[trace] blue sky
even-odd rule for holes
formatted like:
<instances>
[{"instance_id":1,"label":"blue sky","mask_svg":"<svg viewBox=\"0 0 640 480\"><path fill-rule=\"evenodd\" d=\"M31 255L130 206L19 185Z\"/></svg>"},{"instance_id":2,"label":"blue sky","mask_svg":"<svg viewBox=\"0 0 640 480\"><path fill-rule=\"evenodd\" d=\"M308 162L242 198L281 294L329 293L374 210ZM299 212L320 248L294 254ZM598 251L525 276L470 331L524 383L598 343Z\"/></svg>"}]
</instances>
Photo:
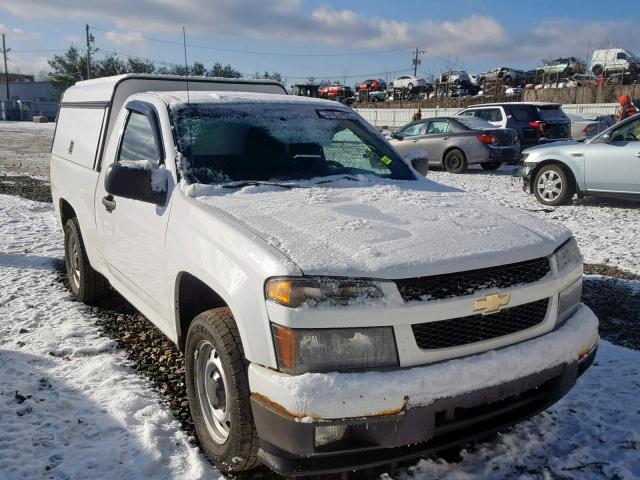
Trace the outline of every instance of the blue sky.
<instances>
[{"instance_id":1,"label":"blue sky","mask_svg":"<svg viewBox=\"0 0 640 480\"><path fill-rule=\"evenodd\" d=\"M187 29L189 61L198 60L208 65L220 60L247 74L264 70L281 72L292 83L310 76L353 83L368 77L391 77L408 72L411 67L411 50L416 47L426 50L418 75L429 77L451 67L477 73L502 64L528 69L535 67L541 59L569 55L586 58L595 47L622 46L640 54L640 0L618 0L610 5L594 0L523 1L457 0L348 1L342 0L0 0L0 31L6 33L10 56L10 69L27 73L47 71L46 59L55 53L35 50L62 50L73 44L84 47L84 24L90 23L99 51L111 51L173 63L182 63L182 48L169 42L180 42L182 25Z\"/></svg>"}]
</instances>

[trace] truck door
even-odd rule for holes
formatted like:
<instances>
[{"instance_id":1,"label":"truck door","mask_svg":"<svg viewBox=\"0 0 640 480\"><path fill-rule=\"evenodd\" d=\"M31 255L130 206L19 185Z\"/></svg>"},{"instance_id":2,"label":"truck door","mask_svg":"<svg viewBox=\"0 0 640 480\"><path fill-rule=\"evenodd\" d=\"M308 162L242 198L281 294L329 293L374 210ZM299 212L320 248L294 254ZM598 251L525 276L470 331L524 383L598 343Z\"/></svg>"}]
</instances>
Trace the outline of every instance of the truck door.
<instances>
[{"instance_id":1,"label":"truck door","mask_svg":"<svg viewBox=\"0 0 640 480\"><path fill-rule=\"evenodd\" d=\"M166 170L160 168L165 162L165 153L158 114L154 106L146 102L130 101L113 129L120 135L114 134L105 153L101 175L96 192L95 203L97 226L102 243L105 261L118 287L125 295L134 295L139 302L147 306L163 318L167 317L170 296L166 290L164 241L170 209L173 180ZM105 172L113 162L126 162L131 166L145 161L150 162L152 167L165 174L168 180L167 197L163 206L108 194L105 189ZM151 314L140 308L147 315Z\"/></svg>"}]
</instances>

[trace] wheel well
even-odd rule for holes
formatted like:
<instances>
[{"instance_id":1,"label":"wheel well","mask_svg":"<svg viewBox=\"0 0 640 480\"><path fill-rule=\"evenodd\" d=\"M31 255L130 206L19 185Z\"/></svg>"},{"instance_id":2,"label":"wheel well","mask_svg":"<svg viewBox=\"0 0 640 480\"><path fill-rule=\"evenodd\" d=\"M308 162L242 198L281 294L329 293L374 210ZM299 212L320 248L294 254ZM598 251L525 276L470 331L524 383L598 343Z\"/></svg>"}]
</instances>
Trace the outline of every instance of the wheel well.
<instances>
[{"instance_id":1,"label":"wheel well","mask_svg":"<svg viewBox=\"0 0 640 480\"><path fill-rule=\"evenodd\" d=\"M441 162L444 166L444 161L449 152L456 150L460 151L465 157L466 159L466 155L462 149L456 146L451 146L444 151L441 161Z\"/></svg>"},{"instance_id":2,"label":"wheel well","mask_svg":"<svg viewBox=\"0 0 640 480\"><path fill-rule=\"evenodd\" d=\"M184 350L184 344L189 326L192 320L201 313L210 309L228 306L224 300L212 289L203 282L194 276L186 272L181 272L178 276L176 283L175 308L178 345L181 350Z\"/></svg>"},{"instance_id":3,"label":"wheel well","mask_svg":"<svg viewBox=\"0 0 640 480\"><path fill-rule=\"evenodd\" d=\"M530 178L530 183L529 187L531 192L533 192L534 185L535 179L540 169L547 165L553 164L557 165L565 172L572 183L574 188L574 193L579 193L578 186L574 175L571 169L562 162L554 159L550 159L539 163L531 173Z\"/></svg>"},{"instance_id":4,"label":"wheel well","mask_svg":"<svg viewBox=\"0 0 640 480\"><path fill-rule=\"evenodd\" d=\"M66 200L60 198L59 208L62 226L64 226L68 220L77 216L73 208Z\"/></svg>"}]
</instances>

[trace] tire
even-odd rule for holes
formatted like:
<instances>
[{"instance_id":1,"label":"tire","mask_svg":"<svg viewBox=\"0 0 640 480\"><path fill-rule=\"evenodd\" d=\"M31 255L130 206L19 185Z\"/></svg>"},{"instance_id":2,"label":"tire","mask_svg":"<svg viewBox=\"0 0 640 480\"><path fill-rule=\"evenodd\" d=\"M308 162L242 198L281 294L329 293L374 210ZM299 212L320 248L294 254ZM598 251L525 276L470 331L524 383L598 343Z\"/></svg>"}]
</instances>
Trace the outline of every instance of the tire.
<instances>
[{"instance_id":1,"label":"tire","mask_svg":"<svg viewBox=\"0 0 640 480\"><path fill-rule=\"evenodd\" d=\"M68 220L64 227L65 262L68 282L72 294L76 300L88 304L92 304L105 297L108 292L108 283L106 279L92 268L88 259L83 242L78 219L75 217Z\"/></svg>"},{"instance_id":2,"label":"tire","mask_svg":"<svg viewBox=\"0 0 640 480\"><path fill-rule=\"evenodd\" d=\"M411 83L410 82L407 86L408 91L411 92L413 89L413 84Z\"/></svg>"},{"instance_id":3,"label":"tire","mask_svg":"<svg viewBox=\"0 0 640 480\"><path fill-rule=\"evenodd\" d=\"M461 150L457 149L453 149L447 153L444 159L444 165L445 169L449 172L458 174L466 172L468 167L467 160L465 154Z\"/></svg>"},{"instance_id":4,"label":"tire","mask_svg":"<svg viewBox=\"0 0 640 480\"><path fill-rule=\"evenodd\" d=\"M485 162L480 164L483 170L488 171L494 171L498 169L499 169L502 164L503 163L499 161L495 161L493 162Z\"/></svg>"},{"instance_id":5,"label":"tire","mask_svg":"<svg viewBox=\"0 0 640 480\"><path fill-rule=\"evenodd\" d=\"M253 420L247 371L248 363L244 357L241 341L233 316L228 308L218 308L203 312L192 321L187 334L185 352L185 367L186 383L190 409L195 429L203 449L212 462L223 472L237 472L252 469L258 465L258 436Z\"/></svg>"},{"instance_id":6,"label":"tire","mask_svg":"<svg viewBox=\"0 0 640 480\"><path fill-rule=\"evenodd\" d=\"M558 206L570 203L575 192L575 187L572 180L562 167L558 164L549 164L542 167L535 176L533 186L534 193L539 202L548 206Z\"/></svg>"},{"instance_id":7,"label":"tire","mask_svg":"<svg viewBox=\"0 0 640 480\"><path fill-rule=\"evenodd\" d=\"M593 75L597 76L599 77L602 73L603 71L601 66L599 65L597 65L593 67L592 70Z\"/></svg>"}]
</instances>

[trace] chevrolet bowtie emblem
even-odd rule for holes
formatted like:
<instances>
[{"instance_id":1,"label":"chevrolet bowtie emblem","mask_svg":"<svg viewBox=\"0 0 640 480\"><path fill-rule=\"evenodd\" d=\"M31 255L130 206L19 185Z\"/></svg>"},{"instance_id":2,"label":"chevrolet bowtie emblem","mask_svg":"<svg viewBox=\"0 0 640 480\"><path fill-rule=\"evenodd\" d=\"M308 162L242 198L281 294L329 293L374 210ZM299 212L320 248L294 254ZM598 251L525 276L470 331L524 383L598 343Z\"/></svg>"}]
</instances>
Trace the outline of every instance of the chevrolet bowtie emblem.
<instances>
[{"instance_id":1,"label":"chevrolet bowtie emblem","mask_svg":"<svg viewBox=\"0 0 640 480\"><path fill-rule=\"evenodd\" d=\"M479 313L486 315L496 313L500 311L502 307L508 306L510 299L510 294L506 293L507 294L493 293L495 294L490 294L482 298L476 299L474 303L474 312Z\"/></svg>"}]
</instances>

